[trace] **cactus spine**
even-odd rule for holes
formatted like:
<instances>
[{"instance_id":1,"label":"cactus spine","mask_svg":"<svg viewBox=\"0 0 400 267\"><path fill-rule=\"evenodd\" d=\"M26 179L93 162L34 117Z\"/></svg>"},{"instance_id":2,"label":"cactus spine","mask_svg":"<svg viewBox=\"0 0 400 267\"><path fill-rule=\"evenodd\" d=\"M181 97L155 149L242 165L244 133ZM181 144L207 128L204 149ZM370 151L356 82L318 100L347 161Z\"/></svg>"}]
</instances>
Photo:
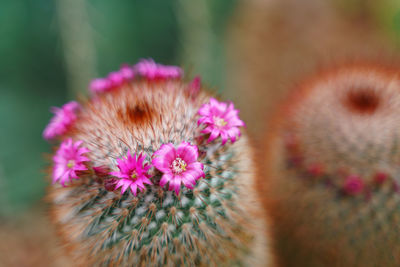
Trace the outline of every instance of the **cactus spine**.
<instances>
[{"instance_id":1,"label":"cactus spine","mask_svg":"<svg viewBox=\"0 0 400 267\"><path fill-rule=\"evenodd\" d=\"M83 141L83 145L90 151L86 154L94 171L83 171L79 178L64 187L57 183L50 187L48 197L52 204L51 217L75 262L80 265L121 266L223 266L255 264L260 265L269 265L268 245L266 235L267 228L265 219L257 215L259 204L255 196L253 155L245 134L236 142L222 146L219 139L209 143L201 132L202 127L197 124L199 107L210 100L210 95L178 79L157 79L136 78L110 91L96 95L83 104L73 125L63 137ZM116 178L109 175L110 171L118 171L117 162L129 152L145 155L147 162L151 162L153 154L164 144L178 145L184 141L196 145L199 151L199 161L203 164L205 177L199 179L192 190L182 186L179 195L160 185L161 174L154 168L150 170L152 185L146 185L146 189L134 195L128 190L122 194L115 186ZM103 90L104 81L98 79L97 84Z\"/></svg>"},{"instance_id":2,"label":"cactus spine","mask_svg":"<svg viewBox=\"0 0 400 267\"><path fill-rule=\"evenodd\" d=\"M398 69L374 64L349 64L323 72L304 82L295 90L276 117L266 142L265 174L259 181L263 186L263 193L270 197L265 203L272 213L276 226L275 237L277 241L276 247L283 266L400 266L400 197L398 184L400 180L400 146L400 82Z\"/></svg>"}]
</instances>

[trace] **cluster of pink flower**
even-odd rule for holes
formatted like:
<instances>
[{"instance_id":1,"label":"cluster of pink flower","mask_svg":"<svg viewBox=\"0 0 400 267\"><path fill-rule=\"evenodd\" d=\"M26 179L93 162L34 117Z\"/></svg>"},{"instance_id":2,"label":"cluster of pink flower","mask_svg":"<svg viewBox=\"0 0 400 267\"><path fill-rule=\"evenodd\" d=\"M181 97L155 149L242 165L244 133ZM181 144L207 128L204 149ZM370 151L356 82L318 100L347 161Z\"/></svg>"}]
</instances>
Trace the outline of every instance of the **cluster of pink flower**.
<instances>
[{"instance_id":1,"label":"cluster of pink flower","mask_svg":"<svg viewBox=\"0 0 400 267\"><path fill-rule=\"evenodd\" d=\"M143 59L133 67L134 71L143 77L150 80L165 79L178 79L182 77L183 76L183 72L181 68L176 66L169 66L156 63L151 59Z\"/></svg>"},{"instance_id":2,"label":"cluster of pink flower","mask_svg":"<svg viewBox=\"0 0 400 267\"><path fill-rule=\"evenodd\" d=\"M119 71L111 72L107 77L103 78L99 78L95 79L90 83L89 88L93 93L101 93L109 91L119 87L126 82L128 82L134 79L136 74L137 74L149 80L179 79L183 74L182 69L176 66L169 66L156 63L151 59L143 59L132 67L126 64L122 65Z\"/></svg>"},{"instance_id":3,"label":"cluster of pink flower","mask_svg":"<svg viewBox=\"0 0 400 267\"><path fill-rule=\"evenodd\" d=\"M125 158L117 159L119 171L117 172L111 172L110 175L120 178L116 182L115 190L121 186L121 193L125 192L128 187L135 196L138 188L140 192L146 189L144 184L153 184L150 180L151 176L148 174L148 170L153 166L163 173L160 182L160 186L163 187L169 182L169 190L174 190L177 195L179 194L181 185L182 184L192 190L196 182L200 177L205 177L203 170L203 164L198 161L198 147L190 144L186 142L182 142L177 148L171 143L162 145L154 154L151 164L146 162L144 165L145 156L141 154L137 157L136 152L132 158L130 151Z\"/></svg>"},{"instance_id":4,"label":"cluster of pink flower","mask_svg":"<svg viewBox=\"0 0 400 267\"><path fill-rule=\"evenodd\" d=\"M75 121L77 117L75 113L79 108L79 103L72 101L67 103L60 108L56 107L52 107L51 111L55 114L54 116L46 127L43 133L43 137L47 140L53 139L65 133L69 128Z\"/></svg>"},{"instance_id":5,"label":"cluster of pink flower","mask_svg":"<svg viewBox=\"0 0 400 267\"><path fill-rule=\"evenodd\" d=\"M100 166L91 167L94 172L106 172L102 175L118 178L108 179L113 181L112 190L120 188L122 195L128 188L136 197L137 191L145 191L145 184L152 185L150 170L152 166L163 174L159 183L162 188L168 184L168 190L173 191L178 195L182 184L189 189L193 189L198 179L205 176L202 163L198 161L198 147L187 142L183 142L176 147L172 143L164 144L153 154L151 163L145 162L146 156L142 154L132 154L129 150L126 156L117 160L118 171L109 172ZM203 134L209 134L208 143L220 136L222 141L224 146L229 138L233 144L240 136L240 130L237 128L245 125L238 117L238 112L231 103L220 102L212 97L209 103L204 104L198 111L199 118L198 125L204 125ZM78 179L80 174L85 171L89 171L90 164L85 163L91 161L83 154L91 152L84 146L82 141L73 142L70 137L62 142L54 157L53 183L58 182L63 186L74 179ZM44 138L49 140L66 133L78 117L75 113L79 109L79 104L75 102L69 102L61 108L54 108L55 115L43 133ZM134 66L138 74L149 79L176 78L183 74L179 67L159 65L150 60L143 60ZM123 65L119 72L113 72L108 76L107 81L95 80L91 83L91 90L97 92L103 92L108 90L99 89L105 84L111 84L117 86L129 79L133 79L135 75L133 69ZM189 90L199 91L200 80L197 76ZM97 84L98 88L94 90L94 84Z\"/></svg>"},{"instance_id":6,"label":"cluster of pink flower","mask_svg":"<svg viewBox=\"0 0 400 267\"><path fill-rule=\"evenodd\" d=\"M390 179L388 172L378 171L373 174L371 178L363 179L362 176L352 173L347 172L344 170L337 170L336 173L340 175L343 179L335 179L334 183L328 182L329 176L323 164L320 163L304 164L303 157L301 154L301 150L298 139L292 135L288 135L285 140L286 144L286 148L289 155L289 160L292 166L297 167L304 168L307 173L318 180L324 181L327 185L336 187L340 192L350 196L356 196L364 193L368 196L374 186L381 185ZM392 181L394 190L399 190L396 181Z\"/></svg>"},{"instance_id":7,"label":"cluster of pink flower","mask_svg":"<svg viewBox=\"0 0 400 267\"><path fill-rule=\"evenodd\" d=\"M114 89L119 87L126 82L128 82L134 79L135 75L135 74L132 68L128 65L124 64L125 65L122 65L119 71L116 71L109 73L107 77L103 78L97 78L91 81L89 88L93 93L101 93L113 90Z\"/></svg>"}]
</instances>

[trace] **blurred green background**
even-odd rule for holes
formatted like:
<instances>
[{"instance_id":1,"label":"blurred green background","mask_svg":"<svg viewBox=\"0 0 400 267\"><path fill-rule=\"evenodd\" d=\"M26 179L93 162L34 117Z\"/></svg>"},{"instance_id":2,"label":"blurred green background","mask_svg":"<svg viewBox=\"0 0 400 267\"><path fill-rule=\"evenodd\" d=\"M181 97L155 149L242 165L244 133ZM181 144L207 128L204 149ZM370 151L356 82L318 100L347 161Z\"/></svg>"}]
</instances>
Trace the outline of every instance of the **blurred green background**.
<instances>
[{"instance_id":1,"label":"blurred green background","mask_svg":"<svg viewBox=\"0 0 400 267\"><path fill-rule=\"evenodd\" d=\"M59 106L80 94L86 94L88 80L97 76L105 76L108 72L118 69L123 62L134 64L140 58L153 57L156 61L166 64L177 64L185 66L191 74L201 73L210 86L216 88L224 88L224 82L222 72L224 68L223 35L227 19L236 4L234 0L205 1L129 0L108 1L104 0L70 0L66 1L30 0L0 0L0 217L17 215L41 201L43 197L46 184L44 172L48 164L44 159L44 155L50 151L50 147L41 137L42 132L52 115L49 111L50 106ZM196 32L189 31L193 27L197 28Z\"/></svg>"},{"instance_id":2,"label":"blurred green background","mask_svg":"<svg viewBox=\"0 0 400 267\"><path fill-rule=\"evenodd\" d=\"M246 5L246 1L232 0L120 0L116 1L104 0L0 0L0 219L20 214L40 202L44 195L46 183L44 172L48 164L43 156L50 151L50 147L42 138L41 134L52 115L49 111L50 106L59 106L77 96L86 94L88 82L94 77L105 76L108 72L118 69L122 63L135 63L138 59L151 57L160 63L181 65L191 75L201 74L205 83L220 93L233 96L234 100L239 100L239 106L243 108L246 98L236 97L227 90L227 46L229 42L241 41L241 35L227 40L228 29L237 26L232 22L232 17ZM368 17L395 44L399 43L400 20L400 1L394 0L371 1L353 0L329 0L335 3L339 11L353 18L363 16L368 12ZM264 51L253 51L253 54L263 55ZM285 12L296 14L296 10L287 9ZM251 36L252 33L246 30L246 24L240 26ZM261 99L255 105L262 106L265 102ZM274 36L262 37L273 42ZM264 2L294 2L268 0ZM247 62L235 62L239 65Z\"/></svg>"}]
</instances>

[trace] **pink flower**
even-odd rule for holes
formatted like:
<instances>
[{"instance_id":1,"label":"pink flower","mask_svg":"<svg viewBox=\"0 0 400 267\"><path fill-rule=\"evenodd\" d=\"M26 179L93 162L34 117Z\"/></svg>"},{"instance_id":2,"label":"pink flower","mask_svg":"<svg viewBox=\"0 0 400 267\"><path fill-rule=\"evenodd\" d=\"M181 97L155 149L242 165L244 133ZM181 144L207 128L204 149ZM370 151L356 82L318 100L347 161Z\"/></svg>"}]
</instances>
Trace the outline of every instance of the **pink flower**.
<instances>
[{"instance_id":1,"label":"pink flower","mask_svg":"<svg viewBox=\"0 0 400 267\"><path fill-rule=\"evenodd\" d=\"M119 72L124 79L127 80L133 80L135 76L134 71L132 67L126 64L123 64L120 69Z\"/></svg>"},{"instance_id":2,"label":"pink flower","mask_svg":"<svg viewBox=\"0 0 400 267\"><path fill-rule=\"evenodd\" d=\"M53 183L59 181L62 186L65 186L65 183L70 181L73 179L79 179L77 172L87 170L87 167L82 163L90 160L85 156L82 155L90 151L84 147L79 148L84 141L78 141L74 143L71 138L70 138L62 142L58 150L53 158L54 163L53 176Z\"/></svg>"},{"instance_id":3,"label":"pink flower","mask_svg":"<svg viewBox=\"0 0 400 267\"><path fill-rule=\"evenodd\" d=\"M235 142L240 135L240 131L238 127L245 126L244 122L238 117L238 110L234 109L233 103L220 102L213 98L211 98L209 103L205 104L204 103L197 113L202 117L198 120L198 124L205 124L206 128L201 132L205 134L210 134L208 142L215 140L219 136L221 136L223 146L227 141L229 137L232 143Z\"/></svg>"},{"instance_id":4,"label":"pink flower","mask_svg":"<svg viewBox=\"0 0 400 267\"><path fill-rule=\"evenodd\" d=\"M360 193L363 191L364 187L364 183L362 179L357 175L349 175L346 179L344 185L344 190L347 194L351 195L355 195Z\"/></svg>"},{"instance_id":5,"label":"pink flower","mask_svg":"<svg viewBox=\"0 0 400 267\"><path fill-rule=\"evenodd\" d=\"M168 66L160 64L155 63L154 60L150 59L142 59L141 61L134 66L134 70L142 76L150 80L163 79L169 79L180 78L184 74L183 73L182 69L176 66Z\"/></svg>"},{"instance_id":6,"label":"pink flower","mask_svg":"<svg viewBox=\"0 0 400 267\"><path fill-rule=\"evenodd\" d=\"M118 179L114 178L108 178L110 179L105 179L104 184L104 186L106 190L111 192L115 190L116 189L116 185L118 181Z\"/></svg>"},{"instance_id":7,"label":"pink flower","mask_svg":"<svg viewBox=\"0 0 400 267\"><path fill-rule=\"evenodd\" d=\"M194 98L199 94L201 87L201 78L200 76L196 76L189 84L188 86L189 94L193 98Z\"/></svg>"},{"instance_id":8,"label":"pink flower","mask_svg":"<svg viewBox=\"0 0 400 267\"><path fill-rule=\"evenodd\" d=\"M133 68L126 64L123 64L120 69L119 71L115 71L108 74L109 75L105 78L99 78L92 80L89 86L89 89L94 93L101 93L109 91L115 88L119 87L125 82L126 82L130 81L134 79L134 73Z\"/></svg>"},{"instance_id":9,"label":"pink flower","mask_svg":"<svg viewBox=\"0 0 400 267\"><path fill-rule=\"evenodd\" d=\"M107 177L109 173L109 169L105 166L93 166L92 168L96 175L97 176L101 178Z\"/></svg>"},{"instance_id":10,"label":"pink flower","mask_svg":"<svg viewBox=\"0 0 400 267\"><path fill-rule=\"evenodd\" d=\"M97 78L93 80L92 80L89 86L90 91L93 93L101 93L110 90L111 86L111 82L106 78Z\"/></svg>"},{"instance_id":11,"label":"pink flower","mask_svg":"<svg viewBox=\"0 0 400 267\"><path fill-rule=\"evenodd\" d=\"M64 134L68 129L75 121L77 118L75 111L79 108L79 104L75 101L71 101L64 105L60 108L54 106L51 110L55 115L50 121L50 122L46 127L43 133L43 137L47 140L53 139L58 136Z\"/></svg>"},{"instance_id":12,"label":"pink flower","mask_svg":"<svg viewBox=\"0 0 400 267\"><path fill-rule=\"evenodd\" d=\"M313 176L319 176L323 175L324 171L324 168L322 164L316 163L312 163L314 164L309 165L307 169L308 172Z\"/></svg>"},{"instance_id":13,"label":"pink flower","mask_svg":"<svg viewBox=\"0 0 400 267\"><path fill-rule=\"evenodd\" d=\"M110 89L113 88L119 87L123 84L125 80L123 76L119 71L115 71L108 74L107 78L110 84Z\"/></svg>"},{"instance_id":14,"label":"pink flower","mask_svg":"<svg viewBox=\"0 0 400 267\"><path fill-rule=\"evenodd\" d=\"M385 172L377 172L374 177L375 182L379 184L382 184L383 183L388 179L389 175Z\"/></svg>"},{"instance_id":15,"label":"pink flower","mask_svg":"<svg viewBox=\"0 0 400 267\"><path fill-rule=\"evenodd\" d=\"M126 158L117 159L118 167L120 171L116 172L110 172L110 175L120 178L116 184L115 189L122 187L121 191L122 195L126 190L129 187L132 193L136 196L137 190L141 191L145 190L145 184L153 185L149 179L151 176L147 172L151 167L151 165L147 163L143 165L144 159L145 161L145 156L141 154L137 157L136 152L132 158L130 151L128 151Z\"/></svg>"},{"instance_id":16,"label":"pink flower","mask_svg":"<svg viewBox=\"0 0 400 267\"><path fill-rule=\"evenodd\" d=\"M178 196L182 182L187 188L192 189L200 177L205 177L203 170L203 164L197 161L198 157L198 150L197 146L188 144L187 142L182 142L176 149L172 143L164 144L154 153L154 157L152 163L154 167L161 171L163 175L160 181L160 186L163 187L169 182L169 189L171 192L173 189Z\"/></svg>"}]
</instances>

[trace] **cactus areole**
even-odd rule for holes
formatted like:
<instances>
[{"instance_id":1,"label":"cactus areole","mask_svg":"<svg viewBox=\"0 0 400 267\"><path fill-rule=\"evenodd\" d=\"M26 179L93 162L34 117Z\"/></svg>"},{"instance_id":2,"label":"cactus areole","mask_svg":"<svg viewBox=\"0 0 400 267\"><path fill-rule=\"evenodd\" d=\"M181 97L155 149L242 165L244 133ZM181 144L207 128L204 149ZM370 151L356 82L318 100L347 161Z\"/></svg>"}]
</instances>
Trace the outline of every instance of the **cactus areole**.
<instances>
[{"instance_id":1,"label":"cactus areole","mask_svg":"<svg viewBox=\"0 0 400 267\"><path fill-rule=\"evenodd\" d=\"M51 203L51 218L74 261L78 265L123 266L197 266L268 265L266 234L266 221L256 214L260 204L255 195L253 155L245 134L240 131L244 125L232 103L221 102L202 90L199 76L192 82L184 82L182 70L178 67L158 64L151 60L143 60L131 67L126 65L104 78L95 79L90 85L91 97L73 108L55 109L56 115L44 132L44 138L55 141L57 147L53 161L52 184L49 189L48 198Z\"/></svg>"}]
</instances>

